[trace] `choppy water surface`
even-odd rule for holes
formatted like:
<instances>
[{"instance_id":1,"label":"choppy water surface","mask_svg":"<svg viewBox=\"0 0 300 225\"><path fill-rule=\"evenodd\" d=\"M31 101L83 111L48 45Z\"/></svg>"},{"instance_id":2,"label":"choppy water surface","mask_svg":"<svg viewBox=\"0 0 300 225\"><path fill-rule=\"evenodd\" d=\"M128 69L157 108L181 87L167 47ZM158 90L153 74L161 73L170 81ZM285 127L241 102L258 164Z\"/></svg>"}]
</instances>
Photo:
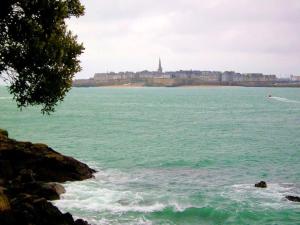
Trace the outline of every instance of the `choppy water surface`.
<instances>
[{"instance_id":1,"label":"choppy water surface","mask_svg":"<svg viewBox=\"0 0 300 225\"><path fill-rule=\"evenodd\" d=\"M82 217L93 224L300 224L300 204L290 202L284 199L284 195L300 195L300 89L284 88L243 88L239 87L181 88L74 88L52 117L42 116L37 108L19 111L3 86L0 90L0 127L8 129L13 138L47 143L53 148L65 154L71 155L87 163L98 170L95 179L65 184L67 191L55 204L64 211L68 211L78 217ZM266 190L253 188L254 183L265 179L269 186ZM268 98L269 93L274 97Z\"/></svg>"}]
</instances>

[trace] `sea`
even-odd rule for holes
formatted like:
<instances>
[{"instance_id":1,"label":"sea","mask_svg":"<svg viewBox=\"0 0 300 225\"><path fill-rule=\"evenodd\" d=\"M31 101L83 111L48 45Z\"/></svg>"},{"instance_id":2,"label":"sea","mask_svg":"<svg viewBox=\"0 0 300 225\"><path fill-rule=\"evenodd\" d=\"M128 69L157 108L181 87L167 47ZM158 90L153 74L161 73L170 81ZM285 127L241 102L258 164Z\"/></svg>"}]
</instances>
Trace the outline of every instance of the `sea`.
<instances>
[{"instance_id":1,"label":"sea","mask_svg":"<svg viewBox=\"0 0 300 225\"><path fill-rule=\"evenodd\" d=\"M285 199L286 194L300 196L300 89L296 88L204 87L182 87L172 88L158 87L114 88L110 87L94 88L73 88L56 108L56 112L49 116L40 114L40 107L30 107L19 110L5 87L0 87L0 127L9 131L10 137L20 140L28 140L39 143L45 143L55 150L84 162L98 171L93 179L77 182L67 182L63 184L66 189L60 200L52 201L62 212L70 212L76 218L82 218L94 225L135 225L152 224L156 225L247 224L293 225L300 224L300 204ZM269 186L265 189L255 188L254 184L262 180Z\"/></svg>"}]
</instances>

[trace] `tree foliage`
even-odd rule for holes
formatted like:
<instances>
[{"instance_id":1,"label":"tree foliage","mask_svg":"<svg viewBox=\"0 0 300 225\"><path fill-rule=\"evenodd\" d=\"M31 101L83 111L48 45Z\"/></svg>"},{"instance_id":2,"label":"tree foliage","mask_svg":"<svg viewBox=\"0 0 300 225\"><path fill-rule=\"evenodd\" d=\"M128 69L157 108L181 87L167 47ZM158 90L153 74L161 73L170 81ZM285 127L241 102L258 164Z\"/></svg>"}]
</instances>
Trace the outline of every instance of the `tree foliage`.
<instances>
[{"instance_id":1,"label":"tree foliage","mask_svg":"<svg viewBox=\"0 0 300 225\"><path fill-rule=\"evenodd\" d=\"M60 101L62 101L66 93L71 88L73 75L81 69L79 63L78 57L84 49L82 45L77 42L77 37L68 30L65 20L73 16L79 17L84 14L84 9L79 0L1 0L0 7L0 76L8 80L10 93L14 95L14 98L17 102L18 107L22 108L31 105L42 105L42 113L48 113L54 111L55 105Z\"/></svg>"}]
</instances>

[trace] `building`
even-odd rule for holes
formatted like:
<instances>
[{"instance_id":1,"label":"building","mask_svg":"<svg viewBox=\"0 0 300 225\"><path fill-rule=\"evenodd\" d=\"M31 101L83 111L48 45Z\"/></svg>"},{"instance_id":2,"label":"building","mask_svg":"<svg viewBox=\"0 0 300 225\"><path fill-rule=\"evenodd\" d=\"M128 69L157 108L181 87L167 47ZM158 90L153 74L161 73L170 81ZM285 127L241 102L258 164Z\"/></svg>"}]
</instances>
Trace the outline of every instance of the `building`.
<instances>
[{"instance_id":1,"label":"building","mask_svg":"<svg viewBox=\"0 0 300 225\"><path fill-rule=\"evenodd\" d=\"M163 73L163 71L161 63L161 59L159 57L159 64L158 69L158 73Z\"/></svg>"},{"instance_id":2,"label":"building","mask_svg":"<svg viewBox=\"0 0 300 225\"><path fill-rule=\"evenodd\" d=\"M291 81L296 82L300 82L300 76L291 75L290 78Z\"/></svg>"},{"instance_id":3,"label":"building","mask_svg":"<svg viewBox=\"0 0 300 225\"><path fill-rule=\"evenodd\" d=\"M175 86L186 85L199 85L203 84L228 85L245 85L243 86L254 85L260 86L266 84L271 85L278 81L277 77L274 75L265 75L261 73L237 73L233 71L227 71L223 72L217 71L184 70L163 72L162 63L160 57L157 71L150 71L146 70L138 72L128 72L130 71L115 73L116 72L100 73L96 73L93 78L85 80L78 80L74 81L74 84L80 86L80 84L89 85L87 84L92 84L91 86L99 86L134 83L138 83L151 84L153 87L157 84L171 84ZM291 76L291 80L296 81L300 81L300 76Z\"/></svg>"}]
</instances>

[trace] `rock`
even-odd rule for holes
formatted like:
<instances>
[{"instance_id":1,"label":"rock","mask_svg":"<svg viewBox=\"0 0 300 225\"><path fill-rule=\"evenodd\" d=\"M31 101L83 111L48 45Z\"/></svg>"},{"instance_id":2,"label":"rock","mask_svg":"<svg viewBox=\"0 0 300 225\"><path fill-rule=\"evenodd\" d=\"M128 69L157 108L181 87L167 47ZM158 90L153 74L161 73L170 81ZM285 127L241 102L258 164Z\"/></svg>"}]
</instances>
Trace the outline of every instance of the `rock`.
<instances>
[{"instance_id":1,"label":"rock","mask_svg":"<svg viewBox=\"0 0 300 225\"><path fill-rule=\"evenodd\" d=\"M75 181L87 179L93 177L94 170L90 168L85 164L80 162L74 158L62 155L52 149L46 145L40 144L33 144L29 142L19 142L9 138L0 135L0 175L6 179L10 179L13 177L22 176L22 175L30 179L30 175L21 171L25 169L28 171L32 170L31 177L38 181L51 182L56 182ZM2 171L6 171L6 169L10 172L7 174L1 174ZM7 168L4 170L2 167Z\"/></svg>"},{"instance_id":2,"label":"rock","mask_svg":"<svg viewBox=\"0 0 300 225\"><path fill-rule=\"evenodd\" d=\"M37 181L23 183L17 182L19 181L14 179L12 183L8 185L7 193L12 196L16 196L20 193L26 194L39 196L48 200L58 200L60 195L65 192L65 190L63 186L59 184L55 183L50 183L36 182Z\"/></svg>"},{"instance_id":3,"label":"rock","mask_svg":"<svg viewBox=\"0 0 300 225\"><path fill-rule=\"evenodd\" d=\"M14 172L13 167L11 161L7 160L1 160L1 154L0 157L0 177L2 181L1 182L1 183L5 183L8 180L13 178L14 176Z\"/></svg>"},{"instance_id":4,"label":"rock","mask_svg":"<svg viewBox=\"0 0 300 225\"><path fill-rule=\"evenodd\" d=\"M6 130L0 129L0 135L2 135L8 137L8 132Z\"/></svg>"},{"instance_id":5,"label":"rock","mask_svg":"<svg viewBox=\"0 0 300 225\"><path fill-rule=\"evenodd\" d=\"M71 157L60 154L44 144L33 144L29 142L21 142L8 138L7 132L0 131L0 225L37 225L41 224L46 225L88 225L88 223L80 219L75 221L70 213L63 213L56 207L46 200L52 200L59 199L59 195L65 192L64 187L56 182L74 181L92 178L95 171L84 164Z\"/></svg>"},{"instance_id":6,"label":"rock","mask_svg":"<svg viewBox=\"0 0 300 225\"><path fill-rule=\"evenodd\" d=\"M51 182L49 183L47 183L42 186L44 187L48 187L46 188L51 189L53 190L59 195L60 195L66 192L65 188L60 184Z\"/></svg>"},{"instance_id":7,"label":"rock","mask_svg":"<svg viewBox=\"0 0 300 225\"><path fill-rule=\"evenodd\" d=\"M0 225L27 225L32 224L51 225L55 224L56 225L88 225L88 223L82 220L73 221L75 220L70 213L64 213L60 212L58 208L54 206L44 198L36 195L25 194L21 193L14 198L10 200L11 204L9 209L3 212L0 211Z\"/></svg>"},{"instance_id":8,"label":"rock","mask_svg":"<svg viewBox=\"0 0 300 225\"><path fill-rule=\"evenodd\" d=\"M5 220L10 220L10 223L6 223L9 224L24 225L33 224L54 225L52 224L61 225L75 225L75 221L70 213L66 213L64 214L58 210L58 208L54 206L44 198L41 198L37 196L31 195L24 197L21 195L17 196L18 201L13 201L11 213L5 216L9 218Z\"/></svg>"},{"instance_id":9,"label":"rock","mask_svg":"<svg viewBox=\"0 0 300 225\"><path fill-rule=\"evenodd\" d=\"M55 183L32 182L31 182L29 183L27 183L23 184L16 188L15 186L14 192L19 193L21 193L20 192L39 196L48 200L58 200L60 195L63 193L65 193L65 190L63 186L59 184Z\"/></svg>"},{"instance_id":10,"label":"rock","mask_svg":"<svg viewBox=\"0 0 300 225\"><path fill-rule=\"evenodd\" d=\"M300 197L296 196L286 196L284 197L290 201L296 202L300 202Z\"/></svg>"},{"instance_id":11,"label":"rock","mask_svg":"<svg viewBox=\"0 0 300 225\"><path fill-rule=\"evenodd\" d=\"M81 219L77 219L75 222L76 225L89 225L87 222Z\"/></svg>"},{"instance_id":12,"label":"rock","mask_svg":"<svg viewBox=\"0 0 300 225\"><path fill-rule=\"evenodd\" d=\"M1 212L5 211L10 210L10 204L8 199L6 195L0 192L0 212Z\"/></svg>"},{"instance_id":13,"label":"rock","mask_svg":"<svg viewBox=\"0 0 300 225\"><path fill-rule=\"evenodd\" d=\"M0 178L0 186L4 186L6 181L5 179Z\"/></svg>"},{"instance_id":14,"label":"rock","mask_svg":"<svg viewBox=\"0 0 300 225\"><path fill-rule=\"evenodd\" d=\"M262 188L267 188L267 185L265 181L260 181L260 182L255 184L255 187Z\"/></svg>"},{"instance_id":15,"label":"rock","mask_svg":"<svg viewBox=\"0 0 300 225\"><path fill-rule=\"evenodd\" d=\"M64 193L66 192L64 187L61 185L57 183L45 183L41 185L42 190L41 188L40 196L42 196L49 200L55 200L59 199L59 196Z\"/></svg>"},{"instance_id":16,"label":"rock","mask_svg":"<svg viewBox=\"0 0 300 225\"><path fill-rule=\"evenodd\" d=\"M35 177L35 175L31 169L23 169L19 172L19 176L16 178L18 182L22 183L29 182L35 182L34 175Z\"/></svg>"},{"instance_id":17,"label":"rock","mask_svg":"<svg viewBox=\"0 0 300 225\"><path fill-rule=\"evenodd\" d=\"M18 225L20 224L17 224L16 219L12 213L11 211L3 211L5 212L0 212L0 217L1 225Z\"/></svg>"},{"instance_id":18,"label":"rock","mask_svg":"<svg viewBox=\"0 0 300 225\"><path fill-rule=\"evenodd\" d=\"M7 188L6 188L2 186L0 186L0 194L5 193L6 190L7 192Z\"/></svg>"}]
</instances>

